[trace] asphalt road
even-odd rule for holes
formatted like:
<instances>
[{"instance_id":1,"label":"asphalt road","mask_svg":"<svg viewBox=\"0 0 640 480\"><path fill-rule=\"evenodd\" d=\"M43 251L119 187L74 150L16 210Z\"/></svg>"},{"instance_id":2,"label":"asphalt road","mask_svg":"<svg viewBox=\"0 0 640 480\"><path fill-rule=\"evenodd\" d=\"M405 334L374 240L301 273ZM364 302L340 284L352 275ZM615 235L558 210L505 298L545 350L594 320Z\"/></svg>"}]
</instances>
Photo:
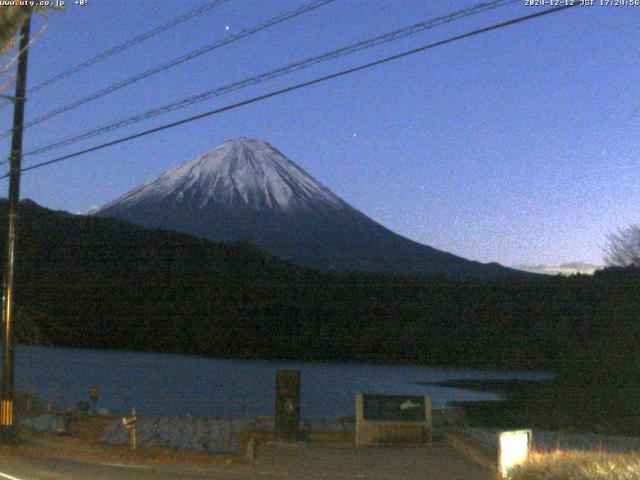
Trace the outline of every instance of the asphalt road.
<instances>
[{"instance_id":1,"label":"asphalt road","mask_svg":"<svg viewBox=\"0 0 640 480\"><path fill-rule=\"evenodd\" d=\"M180 467L157 465L128 464L116 462L94 462L52 458L28 458L21 456L10 457L3 456L0 460L0 479L15 480L99 480L109 479L118 480L144 480L151 479L164 480L177 479L181 480L224 479L233 479L244 480L259 478L253 467L222 467L216 468Z\"/></svg>"},{"instance_id":2,"label":"asphalt road","mask_svg":"<svg viewBox=\"0 0 640 480\"><path fill-rule=\"evenodd\" d=\"M0 480L70 480L83 479L144 480L148 479L167 480L225 479L234 480L266 480L277 479L310 480L330 479L341 480L414 480L488 480L492 478L489 472L478 467L449 446L442 444L431 447L356 448L350 445L313 445L269 443L259 447L256 465L250 466L197 467L133 464L105 461L82 461L71 459L43 458L28 457L19 453L3 452L0 456Z\"/></svg>"}]
</instances>

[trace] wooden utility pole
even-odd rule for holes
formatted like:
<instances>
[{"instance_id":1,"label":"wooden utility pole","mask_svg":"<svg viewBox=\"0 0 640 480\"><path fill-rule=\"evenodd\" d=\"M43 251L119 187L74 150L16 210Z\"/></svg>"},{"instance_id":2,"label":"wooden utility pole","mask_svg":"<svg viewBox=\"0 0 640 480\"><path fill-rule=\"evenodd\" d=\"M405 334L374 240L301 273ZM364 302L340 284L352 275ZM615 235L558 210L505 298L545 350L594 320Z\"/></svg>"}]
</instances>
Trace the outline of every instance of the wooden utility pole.
<instances>
[{"instance_id":1,"label":"wooden utility pole","mask_svg":"<svg viewBox=\"0 0 640 480\"><path fill-rule=\"evenodd\" d=\"M3 334L2 383L0 395L0 437L4 443L15 443L14 411L14 344L12 332L14 289L15 254L17 235L17 222L19 203L19 197L25 100L28 52L31 16L29 16L21 28L17 72L13 128L10 163L8 220L2 313L3 327Z\"/></svg>"}]
</instances>

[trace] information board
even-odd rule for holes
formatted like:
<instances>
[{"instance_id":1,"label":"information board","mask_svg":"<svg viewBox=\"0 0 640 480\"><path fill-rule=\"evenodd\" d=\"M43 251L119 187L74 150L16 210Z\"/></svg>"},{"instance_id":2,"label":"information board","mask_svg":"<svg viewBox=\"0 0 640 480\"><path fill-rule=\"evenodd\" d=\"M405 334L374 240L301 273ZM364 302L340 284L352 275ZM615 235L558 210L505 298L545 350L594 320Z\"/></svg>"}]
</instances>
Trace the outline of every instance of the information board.
<instances>
[{"instance_id":1,"label":"information board","mask_svg":"<svg viewBox=\"0 0 640 480\"><path fill-rule=\"evenodd\" d=\"M369 421L401 421L422 422L426 421L425 396L419 396L374 395L365 395L363 397L363 419Z\"/></svg>"}]
</instances>

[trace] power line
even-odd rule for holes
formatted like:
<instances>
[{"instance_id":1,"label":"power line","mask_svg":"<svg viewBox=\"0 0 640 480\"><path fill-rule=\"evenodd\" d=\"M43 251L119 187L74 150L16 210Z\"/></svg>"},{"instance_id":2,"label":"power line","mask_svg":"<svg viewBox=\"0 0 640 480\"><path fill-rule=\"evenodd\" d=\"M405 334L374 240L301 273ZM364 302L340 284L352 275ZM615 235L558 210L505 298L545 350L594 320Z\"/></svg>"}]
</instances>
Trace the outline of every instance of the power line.
<instances>
[{"instance_id":1,"label":"power line","mask_svg":"<svg viewBox=\"0 0 640 480\"><path fill-rule=\"evenodd\" d=\"M31 88L27 89L27 93L34 93L58 81L68 77L84 69L132 47L165 31L173 28L224 3L231 0L216 0L190 11L162 25L141 34L117 46L107 50L95 56L37 84ZM0 105L1 109L11 102Z\"/></svg>"},{"instance_id":2,"label":"power line","mask_svg":"<svg viewBox=\"0 0 640 480\"><path fill-rule=\"evenodd\" d=\"M185 124L244 106L327 81L416 54L433 48L520 23L550 14L556 13L579 4L575 3L544 10L543 11L520 17L469 32L406 51L372 62L340 71L336 73L320 77L288 87L219 108L131 135L124 137L92 147L23 168L22 172L33 170L57 163L92 152ZM0 180L9 177L6 175L0 176Z\"/></svg>"},{"instance_id":3,"label":"power line","mask_svg":"<svg viewBox=\"0 0 640 480\"><path fill-rule=\"evenodd\" d=\"M127 41L122 44L105 51L85 61L31 87L26 92L33 93L54 83L70 76L109 57L121 52L155 36L165 31L173 28L197 16L207 12L229 1L230 0L216 0L184 14L174 19L167 23L139 35Z\"/></svg>"},{"instance_id":4,"label":"power line","mask_svg":"<svg viewBox=\"0 0 640 480\"><path fill-rule=\"evenodd\" d=\"M66 146L115 130L179 109L219 96L295 72L326 61L331 60L363 50L398 40L444 24L521 1L522 0L495 0L424 21L402 29L397 30L341 48L289 64L283 67L254 76L168 104L86 132L60 140L50 144L25 152L24 156L40 154Z\"/></svg>"},{"instance_id":5,"label":"power line","mask_svg":"<svg viewBox=\"0 0 640 480\"><path fill-rule=\"evenodd\" d=\"M80 99L49 112L25 124L24 128L28 128L92 101L156 74L198 57L204 54L258 32L301 15L330 3L336 0L315 0L310 3L254 26L250 27L216 42L193 51L160 65L128 78L109 86ZM10 135L12 131L10 130L0 134L0 140Z\"/></svg>"}]
</instances>

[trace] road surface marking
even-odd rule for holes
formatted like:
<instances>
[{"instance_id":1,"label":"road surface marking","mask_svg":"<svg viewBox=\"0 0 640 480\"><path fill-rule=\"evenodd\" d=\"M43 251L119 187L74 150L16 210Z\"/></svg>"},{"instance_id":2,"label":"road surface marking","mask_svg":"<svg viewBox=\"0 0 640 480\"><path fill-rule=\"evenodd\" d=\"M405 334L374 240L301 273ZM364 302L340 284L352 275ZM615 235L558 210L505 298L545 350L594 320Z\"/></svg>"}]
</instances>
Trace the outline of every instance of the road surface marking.
<instances>
[{"instance_id":1,"label":"road surface marking","mask_svg":"<svg viewBox=\"0 0 640 480\"><path fill-rule=\"evenodd\" d=\"M143 469L150 469L154 468L152 466L140 465L123 464L119 463L100 463L100 465L105 466L118 468L122 468Z\"/></svg>"},{"instance_id":2,"label":"road surface marking","mask_svg":"<svg viewBox=\"0 0 640 480\"><path fill-rule=\"evenodd\" d=\"M22 480L16 477L12 476L11 475L0 472L0 477L10 480Z\"/></svg>"}]
</instances>

